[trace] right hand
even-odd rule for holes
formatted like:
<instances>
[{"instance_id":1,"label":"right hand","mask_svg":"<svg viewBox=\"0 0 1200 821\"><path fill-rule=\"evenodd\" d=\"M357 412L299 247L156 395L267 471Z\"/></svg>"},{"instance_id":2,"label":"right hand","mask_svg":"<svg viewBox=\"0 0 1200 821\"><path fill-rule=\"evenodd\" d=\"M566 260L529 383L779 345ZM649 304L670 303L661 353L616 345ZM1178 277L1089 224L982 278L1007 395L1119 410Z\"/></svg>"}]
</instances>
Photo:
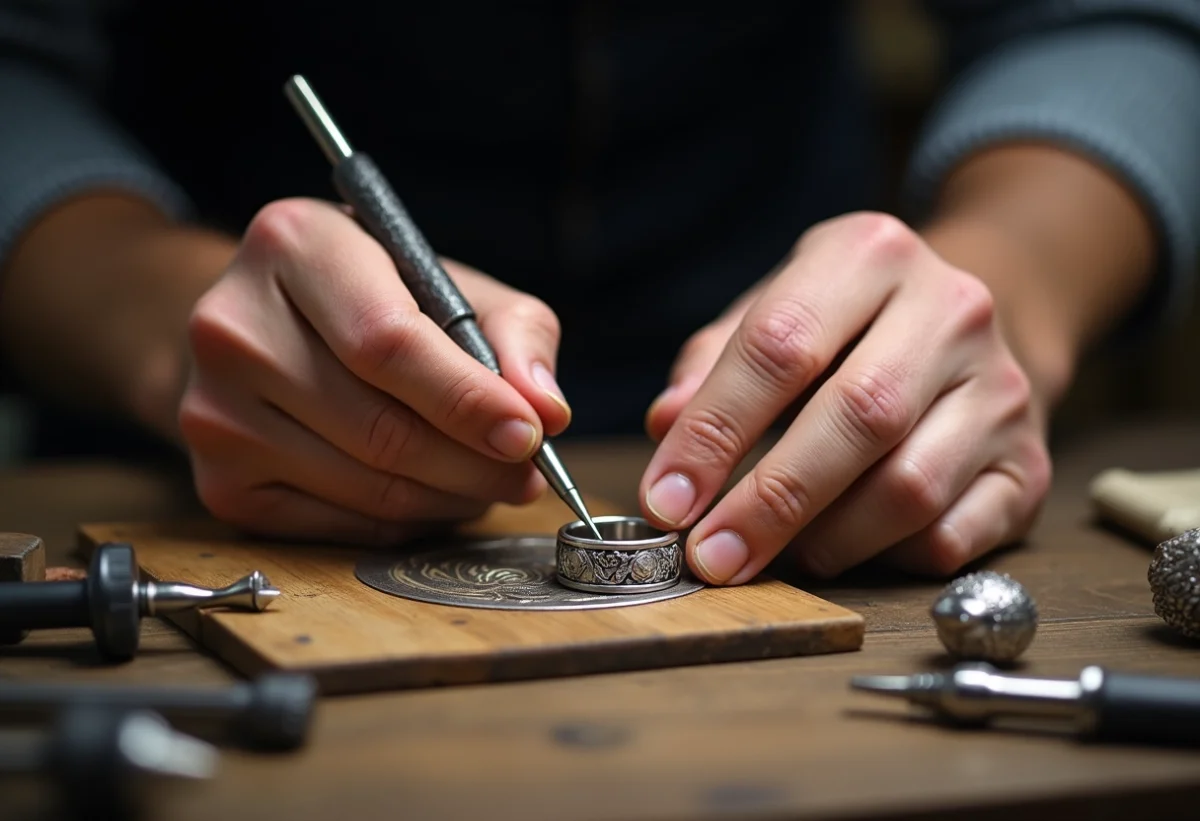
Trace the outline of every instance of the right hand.
<instances>
[{"instance_id":1,"label":"right hand","mask_svg":"<svg viewBox=\"0 0 1200 821\"><path fill-rule=\"evenodd\" d=\"M553 378L560 333L557 318L545 304L460 264L445 262L446 269L476 311L480 326L496 351L504 378L494 374L457 346L429 317L421 313L384 249L337 205L295 198L269 204L253 219L229 268L194 306L189 325L191 371L179 408L180 432L189 450L196 489L204 505L217 518L256 533L281 537L377 543L399 541L431 524L481 516L492 503L526 504L545 492L545 482L529 459L544 437L562 432L571 414Z\"/></svg>"}]
</instances>

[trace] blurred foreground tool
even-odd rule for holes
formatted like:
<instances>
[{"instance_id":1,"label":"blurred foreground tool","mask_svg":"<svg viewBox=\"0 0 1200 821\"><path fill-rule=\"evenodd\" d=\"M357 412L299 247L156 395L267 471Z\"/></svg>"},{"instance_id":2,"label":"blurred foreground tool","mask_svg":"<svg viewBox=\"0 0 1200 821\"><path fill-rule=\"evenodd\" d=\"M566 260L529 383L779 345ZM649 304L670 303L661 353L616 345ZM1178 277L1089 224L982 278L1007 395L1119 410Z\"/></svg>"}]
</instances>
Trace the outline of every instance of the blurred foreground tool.
<instances>
[{"instance_id":1,"label":"blurred foreground tool","mask_svg":"<svg viewBox=\"0 0 1200 821\"><path fill-rule=\"evenodd\" d=\"M114 710L152 710L177 729L214 742L232 742L252 749L278 751L293 750L303 746L307 739L317 693L316 680L309 675L286 673L265 674L252 682L238 682L228 686L212 687L141 686L0 681L0 722L15 724L46 720L68 707L85 706Z\"/></svg>"},{"instance_id":2,"label":"blurred foreground tool","mask_svg":"<svg viewBox=\"0 0 1200 821\"><path fill-rule=\"evenodd\" d=\"M959 724L982 725L1003 717L1042 719L1063 722L1082 735L1103 741L1200 746L1200 680L1114 673L1097 666L1085 667L1077 680L1042 679L1001 674L987 663L959 665L950 672L892 676L854 676L851 688L882 695L898 697L933 711L936 716Z\"/></svg>"},{"instance_id":3,"label":"blurred foreground tool","mask_svg":"<svg viewBox=\"0 0 1200 821\"><path fill-rule=\"evenodd\" d=\"M131 821L145 817L149 783L156 779L211 779L217 770L218 753L211 745L175 731L161 717L150 711L128 711L78 706L61 711L51 730L34 734L15 731L0 734L0 778L41 777L49 784L58 817L71 820L92 819Z\"/></svg>"},{"instance_id":4,"label":"blurred foreground tool","mask_svg":"<svg viewBox=\"0 0 1200 821\"><path fill-rule=\"evenodd\" d=\"M125 661L135 656L140 638L140 619L144 616L197 608L226 607L262 611L280 594L258 570L224 588L210 589L179 582L139 581L137 564L132 545L110 542L99 545L94 552L86 579L78 581L32 582L0 582L0 632L90 626L100 652L110 660Z\"/></svg>"}]
</instances>

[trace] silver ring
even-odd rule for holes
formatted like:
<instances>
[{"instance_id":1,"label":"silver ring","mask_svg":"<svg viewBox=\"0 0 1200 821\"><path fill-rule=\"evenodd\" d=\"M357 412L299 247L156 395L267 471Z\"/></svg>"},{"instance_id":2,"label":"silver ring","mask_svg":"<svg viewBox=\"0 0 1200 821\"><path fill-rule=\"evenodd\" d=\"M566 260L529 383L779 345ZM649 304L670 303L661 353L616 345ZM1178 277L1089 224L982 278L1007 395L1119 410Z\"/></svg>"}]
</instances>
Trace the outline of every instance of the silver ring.
<instances>
[{"instance_id":1,"label":"silver ring","mask_svg":"<svg viewBox=\"0 0 1200 821\"><path fill-rule=\"evenodd\" d=\"M677 532L658 530L641 518L621 516L602 516L592 519L604 540L595 540L585 522L577 521L565 525L558 531L556 547L556 577L560 584L584 592L619 594L650 592L670 588L680 581L683 564L683 552Z\"/></svg>"}]
</instances>

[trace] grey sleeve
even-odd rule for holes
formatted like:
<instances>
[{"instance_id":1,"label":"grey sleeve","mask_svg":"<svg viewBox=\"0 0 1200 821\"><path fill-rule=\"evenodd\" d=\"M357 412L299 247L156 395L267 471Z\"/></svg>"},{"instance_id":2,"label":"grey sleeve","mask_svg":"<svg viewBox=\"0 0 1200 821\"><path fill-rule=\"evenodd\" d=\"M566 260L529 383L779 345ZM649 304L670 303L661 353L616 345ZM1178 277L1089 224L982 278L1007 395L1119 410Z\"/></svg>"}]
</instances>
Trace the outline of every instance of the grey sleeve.
<instances>
[{"instance_id":1,"label":"grey sleeve","mask_svg":"<svg viewBox=\"0 0 1200 821\"><path fill-rule=\"evenodd\" d=\"M918 139L903 191L912 216L923 219L942 180L961 159L991 143L1030 139L1066 146L1105 166L1125 182L1147 206L1157 233L1160 266L1149 297L1132 314L1127 327L1177 319L1191 299L1200 247L1200 3L1196 0L1044 0L945 0L929 4L947 25L956 77Z\"/></svg>"},{"instance_id":2,"label":"grey sleeve","mask_svg":"<svg viewBox=\"0 0 1200 821\"><path fill-rule=\"evenodd\" d=\"M185 194L154 163L132 137L121 130L102 110L96 96L104 81L105 53L96 16L100 5L81 0L0 0L0 268L4 267L17 239L45 210L68 197L91 189L122 190L143 197L174 217L187 216L191 207Z\"/></svg>"}]
</instances>

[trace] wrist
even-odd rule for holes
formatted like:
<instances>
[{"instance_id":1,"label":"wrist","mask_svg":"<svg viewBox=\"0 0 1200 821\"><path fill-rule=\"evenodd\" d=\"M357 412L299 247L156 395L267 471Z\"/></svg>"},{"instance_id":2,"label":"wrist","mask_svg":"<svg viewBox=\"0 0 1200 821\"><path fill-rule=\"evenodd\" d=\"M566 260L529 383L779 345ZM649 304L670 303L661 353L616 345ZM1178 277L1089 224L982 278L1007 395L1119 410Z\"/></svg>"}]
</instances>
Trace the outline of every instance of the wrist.
<instances>
[{"instance_id":1,"label":"wrist","mask_svg":"<svg viewBox=\"0 0 1200 821\"><path fill-rule=\"evenodd\" d=\"M176 406L186 372L186 328L192 305L221 273L236 249L235 241L211 232L175 225L148 203L122 195L94 194L67 201L40 218L21 239L3 272L0 323L8 356L32 387L72 407L130 420L174 441Z\"/></svg>"},{"instance_id":2,"label":"wrist","mask_svg":"<svg viewBox=\"0 0 1200 821\"><path fill-rule=\"evenodd\" d=\"M977 277L985 283L993 294L997 323L1006 343L1030 380L1034 398L1044 413L1048 413L1063 397L1073 380L1077 362L1085 343L1078 323L1071 320L1073 306L1065 303L1053 286L1055 275L1053 262L1033 244L995 222L974 217L950 217L941 219L921 232L935 252L950 264Z\"/></svg>"},{"instance_id":3,"label":"wrist","mask_svg":"<svg viewBox=\"0 0 1200 821\"><path fill-rule=\"evenodd\" d=\"M939 193L933 220L923 232L929 242L948 262L981 278L994 293L1002 331L1019 362L1025 367L1047 411L1061 399L1071 383L1077 362L1086 348L1113 327L1147 287L1155 262L1155 235L1143 204L1116 175L1085 157L1053 146L1010 144L987 149L967 159L948 176Z\"/></svg>"}]
</instances>

